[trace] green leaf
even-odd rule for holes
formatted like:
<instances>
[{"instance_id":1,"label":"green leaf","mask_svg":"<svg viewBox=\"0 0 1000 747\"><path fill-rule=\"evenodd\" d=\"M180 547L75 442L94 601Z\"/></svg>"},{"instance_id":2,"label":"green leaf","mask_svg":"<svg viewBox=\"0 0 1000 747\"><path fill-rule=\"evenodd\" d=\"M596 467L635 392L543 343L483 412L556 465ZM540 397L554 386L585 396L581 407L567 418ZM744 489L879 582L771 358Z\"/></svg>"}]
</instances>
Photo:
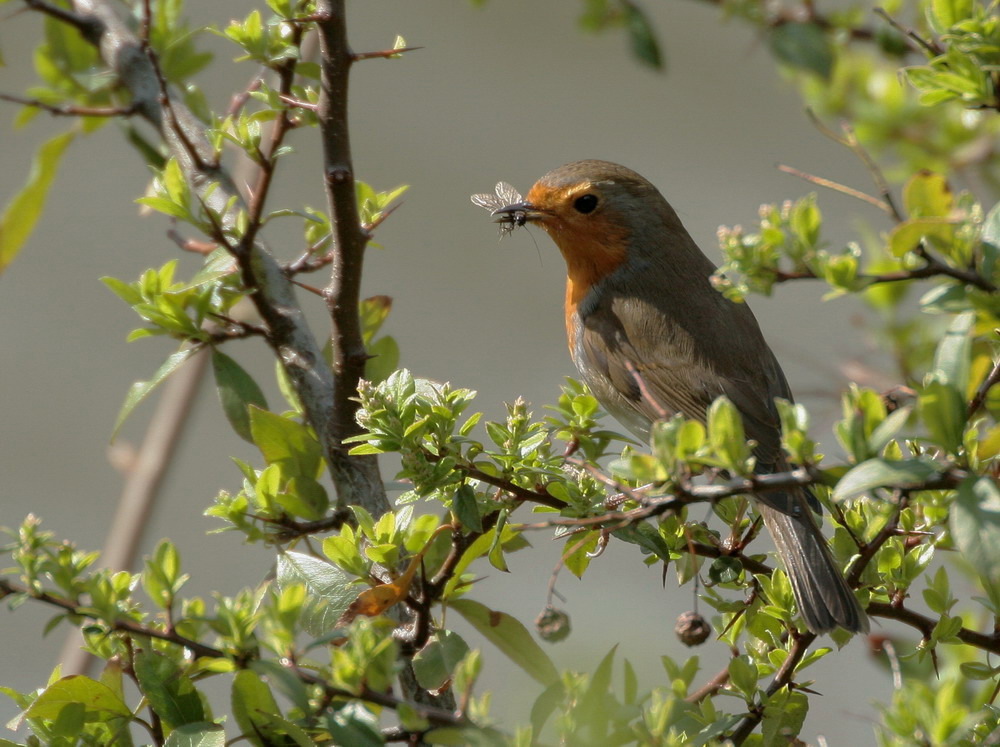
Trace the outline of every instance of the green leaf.
<instances>
[{"instance_id":1,"label":"green leaf","mask_svg":"<svg viewBox=\"0 0 1000 747\"><path fill-rule=\"evenodd\" d=\"M563 560L565 567L577 577L581 578L591 562L591 554L594 554L601 535L599 531L594 530L589 532L582 538L577 534L572 534L567 540Z\"/></svg>"},{"instance_id":2,"label":"green leaf","mask_svg":"<svg viewBox=\"0 0 1000 747\"><path fill-rule=\"evenodd\" d=\"M349 745L353 747L382 747L385 743L380 732L378 718L362 704L357 702L349 702L326 717L326 725L333 740L333 744L340 745Z\"/></svg>"},{"instance_id":3,"label":"green leaf","mask_svg":"<svg viewBox=\"0 0 1000 747\"><path fill-rule=\"evenodd\" d=\"M764 744L775 745L786 743L789 735L799 734L801 730L808 712L809 704L807 696L802 692L783 689L769 698L764 708L764 716L761 728Z\"/></svg>"},{"instance_id":4,"label":"green leaf","mask_svg":"<svg viewBox=\"0 0 1000 747\"><path fill-rule=\"evenodd\" d=\"M929 18L933 21L934 29L938 34L942 34L960 22L971 17L973 4L971 0L932 0L930 4L930 11Z\"/></svg>"},{"instance_id":5,"label":"green leaf","mask_svg":"<svg viewBox=\"0 0 1000 747\"><path fill-rule=\"evenodd\" d=\"M213 350L212 359L216 385L223 411L236 433L246 441L253 442L248 407L254 405L263 410L267 410L267 402L261 389L249 374L233 359L217 350Z\"/></svg>"},{"instance_id":6,"label":"green leaf","mask_svg":"<svg viewBox=\"0 0 1000 747\"><path fill-rule=\"evenodd\" d=\"M206 285L222 277L236 272L238 266L236 260L230 251L224 247L220 247L208 255L202 268L186 283L181 284L174 290L182 291Z\"/></svg>"},{"instance_id":7,"label":"green leaf","mask_svg":"<svg viewBox=\"0 0 1000 747\"><path fill-rule=\"evenodd\" d=\"M291 740L282 739L270 729L267 716L280 714L278 705L270 689L257 673L244 668L235 674L231 690L231 703L234 717L245 738L258 747L277 747L292 744Z\"/></svg>"},{"instance_id":8,"label":"green leaf","mask_svg":"<svg viewBox=\"0 0 1000 747\"><path fill-rule=\"evenodd\" d=\"M503 544L504 528L507 522L507 517L508 513L507 509L502 509L499 515L495 526L486 534L493 537L490 548L487 554L488 560L494 567L503 572L510 572L503 553Z\"/></svg>"},{"instance_id":9,"label":"green leaf","mask_svg":"<svg viewBox=\"0 0 1000 747\"><path fill-rule=\"evenodd\" d=\"M462 577L472 562L487 553L492 544L492 536L487 533L478 537L466 550L462 555L451 578L446 583L443 598L447 599L463 586Z\"/></svg>"},{"instance_id":10,"label":"green leaf","mask_svg":"<svg viewBox=\"0 0 1000 747\"><path fill-rule=\"evenodd\" d=\"M542 685L549 686L559 678L558 672L552 662L522 623L505 613L492 610L477 602L470 599L459 599L451 601L449 606L460 614L481 634L496 646L513 662Z\"/></svg>"},{"instance_id":11,"label":"green leaf","mask_svg":"<svg viewBox=\"0 0 1000 747\"><path fill-rule=\"evenodd\" d=\"M853 468L841 478L833 492L833 499L844 500L859 496L879 487L918 487L940 473L940 466L929 458L918 458L907 460L891 460L876 458L861 463Z\"/></svg>"},{"instance_id":12,"label":"green leaf","mask_svg":"<svg viewBox=\"0 0 1000 747\"><path fill-rule=\"evenodd\" d=\"M185 674L177 664L165 656L152 651L140 650L135 657L134 668L142 691L154 711L168 724L173 727L207 721L201 697L190 677Z\"/></svg>"},{"instance_id":13,"label":"green leaf","mask_svg":"<svg viewBox=\"0 0 1000 747\"><path fill-rule=\"evenodd\" d=\"M203 723L199 724L188 724L180 726L172 731L164 744L164 747L225 747L226 740L224 727L218 724Z\"/></svg>"},{"instance_id":14,"label":"green leaf","mask_svg":"<svg viewBox=\"0 0 1000 747\"><path fill-rule=\"evenodd\" d=\"M338 620L357 596L358 590L351 583L353 578L335 566L308 555L289 551L279 555L277 561L276 579L279 589L283 590L293 584L302 584L309 594L300 619L305 631L318 638L334 629Z\"/></svg>"},{"instance_id":15,"label":"green leaf","mask_svg":"<svg viewBox=\"0 0 1000 747\"><path fill-rule=\"evenodd\" d=\"M794 22L782 24L772 30L769 39L772 52L778 60L797 69L814 73L824 79L828 79L832 71L834 56L833 50L826 33L817 25L810 23L799 23Z\"/></svg>"},{"instance_id":16,"label":"green leaf","mask_svg":"<svg viewBox=\"0 0 1000 747\"><path fill-rule=\"evenodd\" d=\"M664 69L664 61L656 35L648 16L642 8L630 1L624 1L622 5L626 27L632 51L638 60L650 67L660 70Z\"/></svg>"},{"instance_id":17,"label":"green leaf","mask_svg":"<svg viewBox=\"0 0 1000 747\"><path fill-rule=\"evenodd\" d=\"M438 690L450 681L457 665L469 652L469 646L458 634L445 630L440 630L435 633L428 642L413 658L413 669L419 685L427 690Z\"/></svg>"},{"instance_id":18,"label":"green leaf","mask_svg":"<svg viewBox=\"0 0 1000 747\"><path fill-rule=\"evenodd\" d=\"M654 554L664 562L670 562L670 549L654 526L646 522L631 524L613 531L613 536L628 542L639 545L645 552Z\"/></svg>"},{"instance_id":19,"label":"green leaf","mask_svg":"<svg viewBox=\"0 0 1000 747\"><path fill-rule=\"evenodd\" d=\"M0 274L11 263L31 234L43 210L49 189L56 175L59 163L67 147L74 138L74 132L70 131L54 137L41 146L33 160L27 181L24 186L10 201L0 216Z\"/></svg>"},{"instance_id":20,"label":"green leaf","mask_svg":"<svg viewBox=\"0 0 1000 747\"><path fill-rule=\"evenodd\" d=\"M580 718L591 727L591 733L599 733L610 714L605 710L611 699L610 687L613 672L614 658L617 648L617 643L609 651L601 661L591 677L586 691L580 700Z\"/></svg>"},{"instance_id":21,"label":"green leaf","mask_svg":"<svg viewBox=\"0 0 1000 747\"><path fill-rule=\"evenodd\" d=\"M47 687L34 701L24 714L25 719L56 719L64 707L71 704L80 704L84 706L88 715L87 720L102 720L115 717L131 717L131 710L111 688L102 683L82 675L63 677Z\"/></svg>"},{"instance_id":22,"label":"green leaf","mask_svg":"<svg viewBox=\"0 0 1000 747\"><path fill-rule=\"evenodd\" d=\"M745 655L732 658L728 666L729 676L733 686L748 698L752 698L755 694L757 690L758 669L754 663Z\"/></svg>"},{"instance_id":23,"label":"green leaf","mask_svg":"<svg viewBox=\"0 0 1000 747\"><path fill-rule=\"evenodd\" d=\"M708 432L710 443L725 467L739 475L746 471L746 461L751 454L746 442L746 438L741 413L727 397L723 396L716 399L709 408L707 414Z\"/></svg>"},{"instance_id":24,"label":"green leaf","mask_svg":"<svg viewBox=\"0 0 1000 747\"><path fill-rule=\"evenodd\" d=\"M564 683L560 680L556 680L538 696L531 709L530 720L535 734L540 733L551 715L562 703L566 693Z\"/></svg>"},{"instance_id":25,"label":"green leaf","mask_svg":"<svg viewBox=\"0 0 1000 747\"><path fill-rule=\"evenodd\" d=\"M969 389L969 373L971 357L972 337L976 319L976 313L971 311L956 316L936 349L932 373L942 383L951 385L961 394Z\"/></svg>"},{"instance_id":26,"label":"green leaf","mask_svg":"<svg viewBox=\"0 0 1000 747\"><path fill-rule=\"evenodd\" d=\"M295 706L304 712L310 710L310 693L305 683L289 668L281 665L278 661L269 659L249 661L249 668L263 677L267 677L267 682L281 693Z\"/></svg>"},{"instance_id":27,"label":"green leaf","mask_svg":"<svg viewBox=\"0 0 1000 747\"><path fill-rule=\"evenodd\" d=\"M477 533L483 533L482 519L476 499L475 490L467 484L461 484L456 491L452 503L452 509L459 521L465 529Z\"/></svg>"},{"instance_id":28,"label":"green leaf","mask_svg":"<svg viewBox=\"0 0 1000 747\"><path fill-rule=\"evenodd\" d=\"M930 434L932 440L950 453L956 453L962 445L967 412L967 406L964 398L954 386L932 378L921 390L918 397L918 411Z\"/></svg>"},{"instance_id":29,"label":"green leaf","mask_svg":"<svg viewBox=\"0 0 1000 747\"><path fill-rule=\"evenodd\" d=\"M365 363L364 378L376 384L380 383L388 378L399 366L400 352L397 341L392 336L383 336L368 346L368 358Z\"/></svg>"},{"instance_id":30,"label":"green leaf","mask_svg":"<svg viewBox=\"0 0 1000 747\"><path fill-rule=\"evenodd\" d=\"M362 300L359 304L359 311L360 321L364 343L369 345L391 312L392 304L392 298L385 295L377 295Z\"/></svg>"},{"instance_id":31,"label":"green leaf","mask_svg":"<svg viewBox=\"0 0 1000 747\"><path fill-rule=\"evenodd\" d=\"M131 386L116 420L112 433L111 439L114 440L121 426L135 408L139 404L171 374L177 370L185 361L199 350L195 347L188 347L171 354L149 381L137 382Z\"/></svg>"},{"instance_id":32,"label":"green leaf","mask_svg":"<svg viewBox=\"0 0 1000 747\"><path fill-rule=\"evenodd\" d=\"M921 171L914 175L906 184L903 191L903 202L909 218L947 218L951 213L954 206L954 198L945 178L942 174L926 171Z\"/></svg>"},{"instance_id":33,"label":"green leaf","mask_svg":"<svg viewBox=\"0 0 1000 747\"><path fill-rule=\"evenodd\" d=\"M953 243L957 225L950 219L936 217L908 219L900 223L892 230L889 240L889 250L896 257L901 257L917 249L921 242L926 239L933 240L940 246L948 246Z\"/></svg>"},{"instance_id":34,"label":"green leaf","mask_svg":"<svg viewBox=\"0 0 1000 747\"><path fill-rule=\"evenodd\" d=\"M959 485L956 499L951 505L949 518L951 530L956 546L970 564L991 584L996 584L1000 579L1000 488L988 477L977 478L970 476Z\"/></svg>"},{"instance_id":35,"label":"green leaf","mask_svg":"<svg viewBox=\"0 0 1000 747\"><path fill-rule=\"evenodd\" d=\"M289 418L268 411L250 404L249 409L250 427L252 440L258 447L268 464L281 464L283 473L289 476L300 475L315 478L319 475L322 465L322 457L320 445L307 427Z\"/></svg>"}]
</instances>

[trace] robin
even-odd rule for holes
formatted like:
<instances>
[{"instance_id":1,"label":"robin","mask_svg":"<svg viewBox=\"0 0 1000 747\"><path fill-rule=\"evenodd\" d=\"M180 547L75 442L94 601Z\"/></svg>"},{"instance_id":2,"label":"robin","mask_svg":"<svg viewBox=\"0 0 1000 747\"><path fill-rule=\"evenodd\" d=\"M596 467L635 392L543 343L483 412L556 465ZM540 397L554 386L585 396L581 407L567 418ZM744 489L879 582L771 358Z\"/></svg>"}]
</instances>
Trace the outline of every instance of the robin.
<instances>
[{"instance_id":1,"label":"robin","mask_svg":"<svg viewBox=\"0 0 1000 747\"><path fill-rule=\"evenodd\" d=\"M625 167L605 161L585 160L561 166L538 179L524 200L500 207L493 213L507 223L540 225L558 245L567 265L565 312L569 350L581 375L602 405L634 434L647 438L651 423L666 412L705 422L707 409L716 398L725 394L741 412L747 435L755 441L756 470L762 474L788 469L781 445L780 423L774 398L793 399L785 377L747 304L730 301L711 286L710 278L716 268L695 243L668 202L648 180ZM829 551L813 512L821 510L817 499L805 489L756 496L756 506L772 536L788 574L797 604L808 628L817 634L841 627L853 633L868 631L868 620Z\"/></svg>"}]
</instances>

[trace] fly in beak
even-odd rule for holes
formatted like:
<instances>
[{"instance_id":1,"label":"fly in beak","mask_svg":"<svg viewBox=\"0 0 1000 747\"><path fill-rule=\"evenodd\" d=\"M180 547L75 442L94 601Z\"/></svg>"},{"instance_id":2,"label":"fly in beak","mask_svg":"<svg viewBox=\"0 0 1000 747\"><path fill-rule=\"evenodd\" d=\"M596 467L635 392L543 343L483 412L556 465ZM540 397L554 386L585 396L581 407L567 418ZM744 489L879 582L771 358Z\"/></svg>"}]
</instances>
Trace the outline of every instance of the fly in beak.
<instances>
[{"instance_id":1,"label":"fly in beak","mask_svg":"<svg viewBox=\"0 0 1000 747\"><path fill-rule=\"evenodd\" d=\"M542 219L545 214L528 201L519 201L494 210L490 213L494 216L494 222L519 226L523 226L528 222L536 221Z\"/></svg>"}]
</instances>

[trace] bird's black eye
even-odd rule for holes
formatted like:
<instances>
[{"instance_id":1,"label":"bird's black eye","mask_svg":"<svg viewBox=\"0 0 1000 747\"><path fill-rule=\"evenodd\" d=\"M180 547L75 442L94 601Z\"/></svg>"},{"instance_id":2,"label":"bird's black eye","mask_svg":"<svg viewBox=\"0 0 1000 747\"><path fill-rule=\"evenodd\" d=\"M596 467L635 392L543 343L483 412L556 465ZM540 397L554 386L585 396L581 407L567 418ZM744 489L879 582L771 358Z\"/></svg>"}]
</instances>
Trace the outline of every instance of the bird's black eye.
<instances>
[{"instance_id":1,"label":"bird's black eye","mask_svg":"<svg viewBox=\"0 0 1000 747\"><path fill-rule=\"evenodd\" d=\"M575 209L580 213L587 214L591 213L598 205L598 196L588 193L576 198L573 204Z\"/></svg>"}]
</instances>

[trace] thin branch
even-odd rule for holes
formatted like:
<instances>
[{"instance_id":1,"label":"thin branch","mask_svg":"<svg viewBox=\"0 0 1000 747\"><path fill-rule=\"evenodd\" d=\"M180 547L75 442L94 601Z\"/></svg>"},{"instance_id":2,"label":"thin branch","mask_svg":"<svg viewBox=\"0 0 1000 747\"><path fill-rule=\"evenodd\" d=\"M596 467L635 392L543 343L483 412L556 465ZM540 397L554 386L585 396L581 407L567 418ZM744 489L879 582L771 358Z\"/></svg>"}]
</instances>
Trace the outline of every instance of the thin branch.
<instances>
[{"instance_id":1,"label":"thin branch","mask_svg":"<svg viewBox=\"0 0 1000 747\"><path fill-rule=\"evenodd\" d=\"M781 171L805 180L818 186L827 188L850 196L868 203L891 215L893 214L893 207L886 202L861 191L819 176L811 174L783 164L778 164L777 168Z\"/></svg>"},{"instance_id":2,"label":"thin branch","mask_svg":"<svg viewBox=\"0 0 1000 747\"><path fill-rule=\"evenodd\" d=\"M69 614L97 621L115 631L164 641L184 648L197 657L233 660L233 654L188 638L170 630L162 630L127 619L112 621L105 620L90 609L78 605L74 602L45 592L34 591L25 586L0 578L0 599L13 595L22 595L60 609ZM469 721L461 715L451 711L397 698L389 694L374 691L363 686L360 692L353 692L331 686L318 675L299 668L293 661L283 660L282 664L307 684L319 686L331 699L344 699L357 698L392 709L407 706L420 716L437 725L462 726L472 726ZM236 665L243 665L247 661L237 658Z\"/></svg>"},{"instance_id":3,"label":"thin branch","mask_svg":"<svg viewBox=\"0 0 1000 747\"><path fill-rule=\"evenodd\" d=\"M990 293L998 291L994 284L974 271L955 268L935 258L922 246L913 251L927 263L921 268L877 274L858 274L857 279L870 285L925 279L943 276L952 278ZM774 281L780 283L801 280L817 280L822 279L809 270L792 272L774 269Z\"/></svg>"},{"instance_id":4,"label":"thin branch","mask_svg":"<svg viewBox=\"0 0 1000 747\"><path fill-rule=\"evenodd\" d=\"M874 13L880 16L905 37L915 43L919 49L932 56L938 56L944 52L935 41L925 39L918 34L912 29L903 26L893 18L889 14L884 8L879 7L874 9Z\"/></svg>"},{"instance_id":5,"label":"thin branch","mask_svg":"<svg viewBox=\"0 0 1000 747\"><path fill-rule=\"evenodd\" d=\"M328 309L332 320L332 343L334 378L333 402L327 426L334 439L332 457L338 505L360 504L376 516L389 509L375 456L350 456L342 440L361 431L356 421L358 385L364 375L368 354L363 341L359 312L362 267L368 236L361 228L358 210L348 124L348 85L352 56L346 37L345 0L321 0L317 5L317 24L321 53L321 88L319 114L323 153L324 182L330 218L333 225L333 258L330 282L325 291Z\"/></svg>"},{"instance_id":6,"label":"thin branch","mask_svg":"<svg viewBox=\"0 0 1000 747\"><path fill-rule=\"evenodd\" d=\"M846 579L851 588L857 588L864 570L873 559L881 547L891 538L898 534L898 525L901 514L908 504L908 497L904 491L896 491L896 502L892 514L886 523L871 542L865 544L861 549L859 555Z\"/></svg>"},{"instance_id":7,"label":"thin branch","mask_svg":"<svg viewBox=\"0 0 1000 747\"><path fill-rule=\"evenodd\" d=\"M728 684L730 675L728 666L725 666L713 677L695 692L689 694L685 699L687 703L699 703L705 699L714 696L724 687Z\"/></svg>"},{"instance_id":8,"label":"thin branch","mask_svg":"<svg viewBox=\"0 0 1000 747\"><path fill-rule=\"evenodd\" d=\"M185 238L175 228L171 228L166 232L167 237L178 246L181 250L197 254L207 255L219 247L218 243L213 242L208 242ZM235 272L236 264L234 260L233 269Z\"/></svg>"},{"instance_id":9,"label":"thin branch","mask_svg":"<svg viewBox=\"0 0 1000 747\"><path fill-rule=\"evenodd\" d=\"M771 696L787 685L792 688L795 669L807 652L808 648L817 637L814 633L809 632L802 634L792 631L793 643L790 651L766 691L767 696ZM740 723L732 733L730 738L735 745L741 745L750 735L763 719L764 713L763 707L758 707L750 712Z\"/></svg>"},{"instance_id":10,"label":"thin branch","mask_svg":"<svg viewBox=\"0 0 1000 747\"><path fill-rule=\"evenodd\" d=\"M475 726L460 713L395 697L390 694L374 691L363 685L360 693L354 693L333 687L321 678L306 670L300 669L294 662L286 661L285 666L292 671L304 682L318 686L332 699L357 698L395 710L402 706L407 706L418 716L438 726Z\"/></svg>"},{"instance_id":11,"label":"thin branch","mask_svg":"<svg viewBox=\"0 0 1000 747\"><path fill-rule=\"evenodd\" d=\"M91 619L104 624L113 630L170 642L186 649L197 657L230 658L224 651L187 638L172 631L162 631L128 619L121 619L113 621L105 620L86 608L78 605L74 602L48 593L35 591L16 583L0 578L0 598L10 595L22 595L58 608L72 615Z\"/></svg>"},{"instance_id":12,"label":"thin branch","mask_svg":"<svg viewBox=\"0 0 1000 747\"><path fill-rule=\"evenodd\" d=\"M242 243L247 246L252 244L260 228L264 209L272 182L276 165L276 155L281 147L286 135L291 128L287 110L280 109L277 118L272 125L268 145L259 162L257 182L252 190L248 206L247 230L242 239ZM296 72L297 60L289 57L278 67L277 72L279 80L278 91L279 96L286 96L290 95ZM297 48L301 46L303 27L297 24L292 26L292 36L290 43Z\"/></svg>"},{"instance_id":13,"label":"thin branch","mask_svg":"<svg viewBox=\"0 0 1000 747\"><path fill-rule=\"evenodd\" d=\"M797 7L779 6L768 6L770 10L766 16L760 20L761 25L767 28L777 28L790 23L810 23L826 31L835 31L847 33L852 40L867 42L877 40L877 32L872 28L851 26L846 28L833 22L829 17L822 14L816 9L812 2L804 2ZM725 0L701 0L709 4L727 8Z\"/></svg>"},{"instance_id":14,"label":"thin branch","mask_svg":"<svg viewBox=\"0 0 1000 747\"><path fill-rule=\"evenodd\" d=\"M557 509L562 509L568 506L565 502L550 495L542 490L531 490L520 486L504 478L491 475L480 470L473 465L464 462L460 462L454 466L467 476L479 481L501 489L515 498L523 502L535 503ZM429 462L436 463L443 457L426 452L424 456Z\"/></svg>"},{"instance_id":15,"label":"thin branch","mask_svg":"<svg viewBox=\"0 0 1000 747\"><path fill-rule=\"evenodd\" d=\"M262 67L259 71L255 73L251 80L244 90L232 97L226 114L230 117L236 117L250 99L252 94L260 88L264 81L264 77L267 72L267 68Z\"/></svg>"},{"instance_id":16,"label":"thin branch","mask_svg":"<svg viewBox=\"0 0 1000 747\"><path fill-rule=\"evenodd\" d=\"M40 109L53 116L78 117L127 117L138 113L138 107L134 103L127 106L97 107L87 107L68 104L58 105L49 104L37 99L32 99L4 93L0 93L0 100Z\"/></svg>"},{"instance_id":17,"label":"thin branch","mask_svg":"<svg viewBox=\"0 0 1000 747\"><path fill-rule=\"evenodd\" d=\"M319 108L317 104L295 98L289 94L283 94L279 93L278 98L291 107L310 111L317 112Z\"/></svg>"},{"instance_id":18,"label":"thin branch","mask_svg":"<svg viewBox=\"0 0 1000 747\"><path fill-rule=\"evenodd\" d=\"M930 254L925 245L921 244L913 252L926 261L928 270L932 270L935 274L948 276L990 293L998 291L998 287L974 271L955 268L939 260Z\"/></svg>"},{"instance_id":19,"label":"thin branch","mask_svg":"<svg viewBox=\"0 0 1000 747\"><path fill-rule=\"evenodd\" d=\"M322 534L334 530L339 530L353 515L348 509L336 510L332 515L319 520L304 522L271 518L255 517L270 524L278 526L282 529L277 538L284 542L300 537L306 537L317 534Z\"/></svg>"},{"instance_id":20,"label":"thin branch","mask_svg":"<svg viewBox=\"0 0 1000 747\"><path fill-rule=\"evenodd\" d=\"M95 44L101 30L100 25L96 20L85 15L72 12L61 7L41 0L24 0L27 7L33 10L40 12L75 28L89 41Z\"/></svg>"},{"instance_id":21,"label":"thin branch","mask_svg":"<svg viewBox=\"0 0 1000 747\"><path fill-rule=\"evenodd\" d=\"M903 217L896 204L882 170L860 142L853 128L845 122L841 124L842 134L836 132L826 125L815 113L812 109L806 108L806 114L812 123L820 133L837 143L849 149L864 163L877 187L884 203L889 207L890 214L897 223L902 222Z\"/></svg>"}]
</instances>

